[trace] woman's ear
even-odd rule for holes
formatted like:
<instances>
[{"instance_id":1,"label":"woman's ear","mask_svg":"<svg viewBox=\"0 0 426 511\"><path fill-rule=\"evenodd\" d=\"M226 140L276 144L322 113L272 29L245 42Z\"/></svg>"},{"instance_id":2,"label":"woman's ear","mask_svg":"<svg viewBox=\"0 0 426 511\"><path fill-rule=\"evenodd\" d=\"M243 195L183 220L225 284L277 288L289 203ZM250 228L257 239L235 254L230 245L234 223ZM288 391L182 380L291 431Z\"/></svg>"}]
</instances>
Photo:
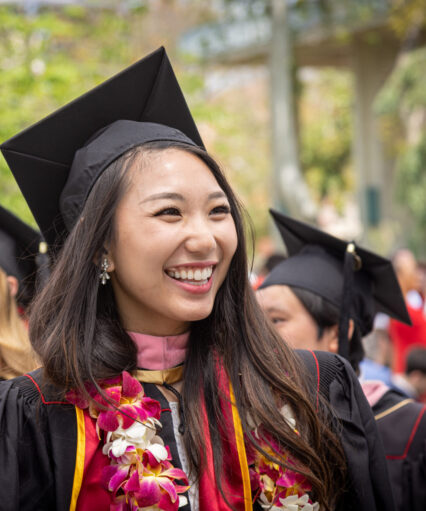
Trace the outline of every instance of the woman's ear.
<instances>
[{"instance_id":1,"label":"woman's ear","mask_svg":"<svg viewBox=\"0 0 426 511\"><path fill-rule=\"evenodd\" d=\"M329 329L331 330L329 339L328 340L328 350L333 353L338 353L339 345L338 325L334 325Z\"/></svg>"},{"instance_id":2,"label":"woman's ear","mask_svg":"<svg viewBox=\"0 0 426 511\"><path fill-rule=\"evenodd\" d=\"M348 340L349 342L352 338L354 331L355 325L353 319L351 319L349 320L348 333Z\"/></svg>"},{"instance_id":3,"label":"woman's ear","mask_svg":"<svg viewBox=\"0 0 426 511\"><path fill-rule=\"evenodd\" d=\"M14 297L17 295L19 287L19 283L17 278L13 276L7 276L7 280L9 291L11 296Z\"/></svg>"},{"instance_id":4,"label":"woman's ear","mask_svg":"<svg viewBox=\"0 0 426 511\"><path fill-rule=\"evenodd\" d=\"M108 265L107 269L108 273L114 271L115 267L114 261L111 254L107 252L108 253L103 254L101 258L101 264L105 261L107 261L107 265Z\"/></svg>"},{"instance_id":5,"label":"woman's ear","mask_svg":"<svg viewBox=\"0 0 426 511\"><path fill-rule=\"evenodd\" d=\"M325 344L325 349L332 353L338 353L338 324L325 328L322 338Z\"/></svg>"},{"instance_id":6,"label":"woman's ear","mask_svg":"<svg viewBox=\"0 0 426 511\"><path fill-rule=\"evenodd\" d=\"M330 327L326 328L323 335L325 340L327 344L327 351L334 353L338 353L339 341L338 328L337 324ZM348 342L351 339L353 334L355 325L353 320L350 318L348 329Z\"/></svg>"},{"instance_id":7,"label":"woman's ear","mask_svg":"<svg viewBox=\"0 0 426 511\"><path fill-rule=\"evenodd\" d=\"M100 254L97 254L94 261L95 265L103 270L105 270L109 273L113 271L114 271L115 267L114 261L111 253L105 248L103 248Z\"/></svg>"}]
</instances>

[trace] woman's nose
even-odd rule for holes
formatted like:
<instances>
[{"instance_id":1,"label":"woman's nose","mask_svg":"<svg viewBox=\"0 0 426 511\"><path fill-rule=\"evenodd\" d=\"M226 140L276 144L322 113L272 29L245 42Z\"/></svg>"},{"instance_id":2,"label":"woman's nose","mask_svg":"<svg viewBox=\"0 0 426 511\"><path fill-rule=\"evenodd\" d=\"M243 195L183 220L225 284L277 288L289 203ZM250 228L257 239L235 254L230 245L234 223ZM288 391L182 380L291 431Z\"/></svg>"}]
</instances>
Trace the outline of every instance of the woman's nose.
<instances>
[{"instance_id":1,"label":"woman's nose","mask_svg":"<svg viewBox=\"0 0 426 511\"><path fill-rule=\"evenodd\" d=\"M216 240L214 234L208 226L198 223L196 227L194 227L188 235L186 239L185 246L188 251L192 253L197 253L208 254L213 251L216 247Z\"/></svg>"}]
</instances>

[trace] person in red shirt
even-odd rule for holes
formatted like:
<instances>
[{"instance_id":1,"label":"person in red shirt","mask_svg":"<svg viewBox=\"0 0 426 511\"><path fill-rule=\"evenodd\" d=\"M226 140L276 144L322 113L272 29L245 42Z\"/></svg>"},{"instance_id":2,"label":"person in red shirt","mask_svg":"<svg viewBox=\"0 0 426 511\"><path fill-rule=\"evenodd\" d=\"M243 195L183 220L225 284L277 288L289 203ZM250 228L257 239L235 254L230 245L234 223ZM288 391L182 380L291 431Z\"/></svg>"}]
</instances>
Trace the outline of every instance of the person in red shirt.
<instances>
[{"instance_id":1,"label":"person in red shirt","mask_svg":"<svg viewBox=\"0 0 426 511\"><path fill-rule=\"evenodd\" d=\"M410 349L415 346L426 346L426 318L423 307L416 307L406 299L406 306L412 323L411 327L392 318L389 328L390 337L393 344L393 370L397 373L403 373L406 368L406 357ZM406 298L409 292L418 288L419 273L416 260L412 252L406 249L402 249L397 251L392 261L402 292Z\"/></svg>"}]
</instances>

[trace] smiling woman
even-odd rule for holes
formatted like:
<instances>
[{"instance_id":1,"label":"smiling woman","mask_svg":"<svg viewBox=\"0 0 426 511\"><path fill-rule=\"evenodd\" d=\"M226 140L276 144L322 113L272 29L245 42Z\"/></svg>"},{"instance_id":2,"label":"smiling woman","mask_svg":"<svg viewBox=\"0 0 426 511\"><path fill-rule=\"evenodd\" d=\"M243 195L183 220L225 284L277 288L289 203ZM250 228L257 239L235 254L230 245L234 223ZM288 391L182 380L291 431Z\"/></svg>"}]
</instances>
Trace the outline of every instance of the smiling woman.
<instances>
[{"instance_id":1,"label":"smiling woman","mask_svg":"<svg viewBox=\"0 0 426 511\"><path fill-rule=\"evenodd\" d=\"M131 331L141 331L157 336L183 333L189 330L189 322L203 319L211 313L216 295L225 278L237 245L237 236L229 202L210 169L196 154L183 149L169 148L158 142L133 152L130 156L132 162L126 174L128 191L118 206L115 217L115 235L107 251L109 267L116 303L124 328Z\"/></svg>"},{"instance_id":2,"label":"smiling woman","mask_svg":"<svg viewBox=\"0 0 426 511\"><path fill-rule=\"evenodd\" d=\"M380 467L380 446L364 437L370 418L356 402L356 380L341 361L334 362L342 379L333 389L341 398L349 431L359 432L354 440L365 454L354 472L373 474L359 492L345 477L346 463L339 436L340 429L319 393L322 379L308 371L307 354L295 355L266 322L249 284L241 207L218 165L204 148L164 51L160 49L115 77L2 145L2 150L43 231L57 253L50 280L33 305L30 322L30 339L43 364L43 369L0 385L0 450L2 463L9 468L0 474L0 498L4 511L23 509L165 511L248 511L254 509L321 511L357 509L392 511L391 493L385 481L377 488L373 475Z\"/></svg>"}]
</instances>

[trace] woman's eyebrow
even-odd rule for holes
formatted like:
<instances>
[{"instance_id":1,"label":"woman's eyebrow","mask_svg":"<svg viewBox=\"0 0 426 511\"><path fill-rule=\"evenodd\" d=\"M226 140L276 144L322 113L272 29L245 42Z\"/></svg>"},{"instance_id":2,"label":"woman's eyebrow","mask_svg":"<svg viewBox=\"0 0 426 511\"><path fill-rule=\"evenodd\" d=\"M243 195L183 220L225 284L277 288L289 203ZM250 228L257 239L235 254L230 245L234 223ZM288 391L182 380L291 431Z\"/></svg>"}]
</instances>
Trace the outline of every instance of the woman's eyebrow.
<instances>
[{"instance_id":1,"label":"woman's eyebrow","mask_svg":"<svg viewBox=\"0 0 426 511\"><path fill-rule=\"evenodd\" d=\"M278 308L275 306L269 306L271 307L266 307L265 310L268 313L273 313L284 314L287 312L285 308Z\"/></svg>"},{"instance_id":2,"label":"woman's eyebrow","mask_svg":"<svg viewBox=\"0 0 426 511\"><path fill-rule=\"evenodd\" d=\"M144 199L141 203L144 203L157 200L167 199L183 201L186 199L181 194L173 192L162 192L160 193L154 194ZM212 193L208 195L208 200L219 198L226 198L226 194L221 190Z\"/></svg>"},{"instance_id":3,"label":"woman's eyebrow","mask_svg":"<svg viewBox=\"0 0 426 511\"><path fill-rule=\"evenodd\" d=\"M220 191L214 192L208 195L208 198L209 200L219 198L227 198L226 194L221 190Z\"/></svg>"},{"instance_id":4,"label":"woman's eyebrow","mask_svg":"<svg viewBox=\"0 0 426 511\"><path fill-rule=\"evenodd\" d=\"M160 193L154 194L141 201L141 203L143 203L156 200L167 199L178 200L183 201L184 197L180 194L173 192L164 192Z\"/></svg>"}]
</instances>

